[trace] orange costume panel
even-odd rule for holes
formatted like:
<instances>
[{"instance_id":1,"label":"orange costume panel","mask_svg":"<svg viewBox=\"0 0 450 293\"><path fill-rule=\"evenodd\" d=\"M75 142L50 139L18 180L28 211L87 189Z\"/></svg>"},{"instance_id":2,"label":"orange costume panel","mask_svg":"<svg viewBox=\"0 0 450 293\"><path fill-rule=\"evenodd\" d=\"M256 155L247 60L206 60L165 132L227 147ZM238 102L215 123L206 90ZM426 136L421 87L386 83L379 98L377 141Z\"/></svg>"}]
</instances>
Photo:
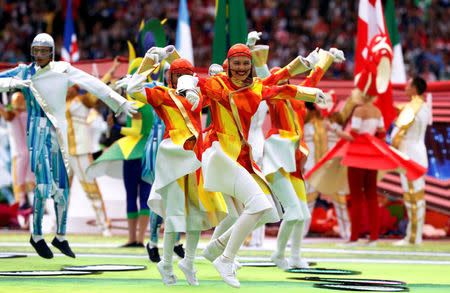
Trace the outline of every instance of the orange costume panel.
<instances>
[{"instance_id":1,"label":"orange costume panel","mask_svg":"<svg viewBox=\"0 0 450 293\"><path fill-rule=\"evenodd\" d=\"M165 131L163 139L171 138L174 143L179 145L183 145L185 150L193 150L196 154L198 159L201 160L201 155L202 135L198 135L202 133L201 120L201 107L197 107L197 109L193 111L190 110L192 106L185 98L175 94L175 90L159 86L152 88L146 87L147 102L152 105L158 115L165 125ZM200 94L200 105L202 101L202 97Z\"/></svg>"},{"instance_id":2,"label":"orange costume panel","mask_svg":"<svg viewBox=\"0 0 450 293\"><path fill-rule=\"evenodd\" d=\"M204 86L204 90L210 101L210 105L212 120L212 127L205 138L204 149L210 148L214 141L219 141L223 149L232 159L236 160L250 172L253 173L251 166L250 152L250 146L247 141L251 120L259 105L262 99L267 100L280 99L301 98L296 86L289 85L279 86L267 86L274 81L270 78L262 80L254 77L252 85L242 88L238 88L232 84L228 78L224 75L212 77L205 82ZM310 96L305 98L313 102L315 97ZM255 163L253 167L258 168Z\"/></svg>"},{"instance_id":3,"label":"orange costume panel","mask_svg":"<svg viewBox=\"0 0 450 293\"><path fill-rule=\"evenodd\" d=\"M303 179L301 172L301 165L308 155L309 151L303 137L304 119L306 112L305 102L301 100L296 100L272 99L267 102L269 109L269 114L271 121L271 128L268 133L267 138L275 134L279 134L281 138L286 138L295 141L300 140L299 145L296 151L295 156L296 170L290 174L300 179ZM301 86L311 87L315 87L321 79L333 60L328 57L320 64L316 65L314 69L301 84ZM286 69L282 69L274 74L279 76L274 79L275 80L284 79L286 73L281 73Z\"/></svg>"}]
</instances>

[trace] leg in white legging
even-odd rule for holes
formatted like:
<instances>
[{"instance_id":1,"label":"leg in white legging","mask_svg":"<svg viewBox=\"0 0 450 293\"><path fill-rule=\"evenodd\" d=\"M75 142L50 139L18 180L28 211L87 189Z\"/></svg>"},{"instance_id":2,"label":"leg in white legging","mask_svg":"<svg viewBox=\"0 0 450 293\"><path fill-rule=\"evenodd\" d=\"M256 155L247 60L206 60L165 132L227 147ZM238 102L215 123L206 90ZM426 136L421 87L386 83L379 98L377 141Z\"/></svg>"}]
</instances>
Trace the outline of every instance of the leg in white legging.
<instances>
[{"instance_id":1,"label":"leg in white legging","mask_svg":"<svg viewBox=\"0 0 450 293\"><path fill-rule=\"evenodd\" d=\"M230 215L229 215L224 219L223 219L215 229L211 239L212 240L219 238L222 235L237 221L237 217Z\"/></svg>"},{"instance_id":2,"label":"leg in white legging","mask_svg":"<svg viewBox=\"0 0 450 293\"><path fill-rule=\"evenodd\" d=\"M163 257L161 261L156 265L161 275L164 285L176 285L177 279L173 272L173 252L174 254L173 248L177 238L178 234L177 232L170 232L164 231L163 246Z\"/></svg>"},{"instance_id":3,"label":"leg in white legging","mask_svg":"<svg viewBox=\"0 0 450 293\"><path fill-rule=\"evenodd\" d=\"M307 262L301 258L301 244L304 236L303 229L304 231L304 226L305 220L300 220L302 221L297 221L294 226L291 239L291 255L289 259L289 263L290 267L299 268L307 268L309 267Z\"/></svg>"},{"instance_id":4,"label":"leg in white legging","mask_svg":"<svg viewBox=\"0 0 450 293\"><path fill-rule=\"evenodd\" d=\"M201 233L201 231L186 231L186 251L184 259L178 262L179 267L185 275L187 282L191 285L198 286L199 284L197 278L197 272L194 267L195 256L196 252Z\"/></svg>"}]
</instances>

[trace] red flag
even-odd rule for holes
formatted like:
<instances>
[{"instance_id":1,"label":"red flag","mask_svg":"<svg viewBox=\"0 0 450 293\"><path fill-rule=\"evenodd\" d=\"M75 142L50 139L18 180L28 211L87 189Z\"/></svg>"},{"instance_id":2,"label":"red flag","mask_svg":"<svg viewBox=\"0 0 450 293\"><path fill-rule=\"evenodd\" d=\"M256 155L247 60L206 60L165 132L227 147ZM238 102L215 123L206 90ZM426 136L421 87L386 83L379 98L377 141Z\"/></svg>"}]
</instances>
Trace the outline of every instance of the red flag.
<instances>
[{"instance_id":1,"label":"red flag","mask_svg":"<svg viewBox=\"0 0 450 293\"><path fill-rule=\"evenodd\" d=\"M384 17L383 8L381 0L360 0L359 5L358 13L357 42L355 56L355 68L354 75L356 76L365 66L365 58L368 54L366 47L375 35L385 35L391 48L392 48ZM381 111L383 116L386 129L388 129L396 116L396 111L393 104L391 84L389 81L389 85L386 91L378 96L378 99L375 104Z\"/></svg>"}]
</instances>

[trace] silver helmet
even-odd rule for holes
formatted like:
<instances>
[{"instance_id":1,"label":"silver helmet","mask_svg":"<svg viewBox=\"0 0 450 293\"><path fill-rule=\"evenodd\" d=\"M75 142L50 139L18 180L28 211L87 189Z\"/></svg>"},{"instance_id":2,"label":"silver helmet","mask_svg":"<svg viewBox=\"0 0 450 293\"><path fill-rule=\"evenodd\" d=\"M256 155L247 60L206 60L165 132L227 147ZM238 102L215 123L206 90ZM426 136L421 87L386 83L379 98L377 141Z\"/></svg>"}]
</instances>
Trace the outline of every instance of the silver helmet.
<instances>
[{"instance_id":1,"label":"silver helmet","mask_svg":"<svg viewBox=\"0 0 450 293\"><path fill-rule=\"evenodd\" d=\"M52 60L54 61L55 49L54 41L51 35L50 35L46 33L41 33L37 35L36 35L32 42L31 47L31 55L32 57L36 57L33 53L33 47L38 46L49 47L51 48L51 52L47 55L38 57L47 57L51 55L52 56Z\"/></svg>"}]
</instances>

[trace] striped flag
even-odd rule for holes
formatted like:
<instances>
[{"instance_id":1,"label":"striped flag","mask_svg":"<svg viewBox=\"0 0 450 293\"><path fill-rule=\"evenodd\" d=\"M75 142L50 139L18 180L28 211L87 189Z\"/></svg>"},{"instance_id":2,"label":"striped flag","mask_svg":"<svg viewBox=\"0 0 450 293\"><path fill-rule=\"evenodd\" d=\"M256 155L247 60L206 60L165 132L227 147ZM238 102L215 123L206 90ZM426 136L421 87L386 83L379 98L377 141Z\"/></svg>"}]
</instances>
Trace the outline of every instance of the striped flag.
<instances>
[{"instance_id":1,"label":"striped flag","mask_svg":"<svg viewBox=\"0 0 450 293\"><path fill-rule=\"evenodd\" d=\"M360 0L359 4L358 13L357 41L355 55L354 75L356 76L366 66L364 55L366 54L365 49L375 35L385 35L390 46L391 43L385 21L381 0ZM379 95L375 104L380 110L383 116L386 129L388 129L396 116L396 111L393 105L392 90L391 84L390 82L388 88L385 93Z\"/></svg>"},{"instance_id":2,"label":"striped flag","mask_svg":"<svg viewBox=\"0 0 450 293\"><path fill-rule=\"evenodd\" d=\"M192 41L190 25L189 20L189 15L186 0L180 0L179 9L176 40L175 46L181 57L190 61L192 65L194 65L194 61Z\"/></svg>"},{"instance_id":3,"label":"striped flag","mask_svg":"<svg viewBox=\"0 0 450 293\"><path fill-rule=\"evenodd\" d=\"M248 33L245 6L243 0L216 0L216 12L214 28L213 53L212 63L221 64L225 59L229 48L236 43L241 43L245 44L247 40L247 35Z\"/></svg>"},{"instance_id":4,"label":"striped flag","mask_svg":"<svg viewBox=\"0 0 450 293\"><path fill-rule=\"evenodd\" d=\"M77 40L75 32L72 14L72 0L69 0L68 3L66 14L63 46L61 50L61 58L63 61L72 62L78 61L80 56L79 55L77 44Z\"/></svg>"},{"instance_id":5,"label":"striped flag","mask_svg":"<svg viewBox=\"0 0 450 293\"><path fill-rule=\"evenodd\" d=\"M386 24L389 35L393 49L393 55L392 66L391 79L392 83L406 83L406 75L404 62L400 40L398 30L396 19L395 9L393 0L387 0L384 4L384 8Z\"/></svg>"}]
</instances>

